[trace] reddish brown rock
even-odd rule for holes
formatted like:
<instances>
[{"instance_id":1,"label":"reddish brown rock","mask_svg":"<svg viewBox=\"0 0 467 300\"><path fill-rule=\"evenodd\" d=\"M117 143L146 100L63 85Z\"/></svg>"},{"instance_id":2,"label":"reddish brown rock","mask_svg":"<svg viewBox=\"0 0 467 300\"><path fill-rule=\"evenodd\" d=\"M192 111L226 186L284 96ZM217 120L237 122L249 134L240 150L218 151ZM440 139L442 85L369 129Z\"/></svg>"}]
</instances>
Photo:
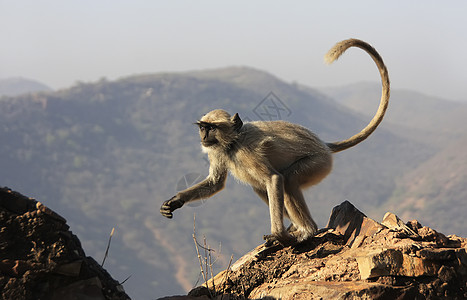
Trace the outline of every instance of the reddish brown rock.
<instances>
[{"instance_id":1,"label":"reddish brown rock","mask_svg":"<svg viewBox=\"0 0 467 300\"><path fill-rule=\"evenodd\" d=\"M382 225L386 226L386 227L397 231L401 231L414 238L418 236L417 232L407 225L398 217L394 214L389 212L385 214L383 218Z\"/></svg>"},{"instance_id":2,"label":"reddish brown rock","mask_svg":"<svg viewBox=\"0 0 467 300\"><path fill-rule=\"evenodd\" d=\"M262 244L233 264L233 268L220 273L204 285L209 287L214 299L293 299L437 299L441 298L462 299L467 298L467 268L466 239L455 236L446 237L430 228L424 227L417 221L412 221L406 224L395 215L390 213L386 214L382 224L368 218L347 201L333 209L326 231L320 233L306 242L290 247L265 248Z\"/></svg>"},{"instance_id":3,"label":"reddish brown rock","mask_svg":"<svg viewBox=\"0 0 467 300\"><path fill-rule=\"evenodd\" d=\"M348 201L345 201L341 204L333 208L330 218L326 227L329 228L335 229L338 233L343 235L346 245L352 246L356 241L358 247L365 237L371 236L384 228L384 226L366 216Z\"/></svg>"}]
</instances>

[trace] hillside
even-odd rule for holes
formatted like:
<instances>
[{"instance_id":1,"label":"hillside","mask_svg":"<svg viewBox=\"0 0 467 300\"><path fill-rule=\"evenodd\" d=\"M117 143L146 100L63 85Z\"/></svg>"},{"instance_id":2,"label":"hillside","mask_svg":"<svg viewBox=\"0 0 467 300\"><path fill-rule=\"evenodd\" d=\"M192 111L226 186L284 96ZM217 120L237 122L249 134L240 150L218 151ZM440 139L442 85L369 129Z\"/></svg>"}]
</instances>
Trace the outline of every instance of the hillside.
<instances>
[{"instance_id":1,"label":"hillside","mask_svg":"<svg viewBox=\"0 0 467 300\"><path fill-rule=\"evenodd\" d=\"M467 114L467 104L429 96L418 92L407 90L401 90L393 86L391 93L391 99L390 108L385 119L385 125L391 124L391 130L399 135L405 136L411 139L431 144L434 143L439 147L463 135L467 126L467 118L463 117ZM373 98L380 96L380 85L376 83L358 83L346 86L325 88L319 90L338 102L356 112L369 116L373 115L374 111L377 107Z\"/></svg>"},{"instance_id":2,"label":"hillside","mask_svg":"<svg viewBox=\"0 0 467 300\"><path fill-rule=\"evenodd\" d=\"M390 201L395 209L401 213L401 217L413 216L423 222L430 223L436 222L441 228L458 232L463 232L467 226L467 219L464 217L466 212L463 208L467 199L467 192L466 188L467 176L467 152L462 150L467 148L467 134L464 137L450 144L433 157L405 175L397 181L397 187ZM450 220L458 220L454 223Z\"/></svg>"},{"instance_id":3,"label":"hillside","mask_svg":"<svg viewBox=\"0 0 467 300\"><path fill-rule=\"evenodd\" d=\"M173 220L164 219L159 213L160 205L193 178L206 175L208 171L207 161L199 149L198 132L193 123L209 110L219 108L238 113L245 121L263 119L283 119L301 124L311 129L327 141L341 140L357 132L366 125L370 118L351 111L312 89L304 90L259 70L238 67L183 73L152 74L133 76L114 81L103 80L93 83L80 83L66 90L1 98L0 107L0 184L39 199L65 217L81 240L87 253L96 258L103 257L109 233L116 226L116 232L106 268L120 281L132 275L124 286L129 295L137 300L184 292L193 287L198 277L197 261L192 238L194 213L196 213L196 229L212 244L222 244L222 254L215 269L225 268L231 255L239 257L262 241L262 236L269 231L268 210L249 187L239 184L230 178L224 191L207 201L188 205L176 213ZM306 195L312 214L320 227L325 225L327 216L332 207L346 199L371 214L379 214L396 189L396 179L413 170L435 154L438 148L396 134L384 123L368 140L354 148L336 155L334 171L322 184L307 191ZM446 232L461 234L450 229Z\"/></svg>"}]
</instances>

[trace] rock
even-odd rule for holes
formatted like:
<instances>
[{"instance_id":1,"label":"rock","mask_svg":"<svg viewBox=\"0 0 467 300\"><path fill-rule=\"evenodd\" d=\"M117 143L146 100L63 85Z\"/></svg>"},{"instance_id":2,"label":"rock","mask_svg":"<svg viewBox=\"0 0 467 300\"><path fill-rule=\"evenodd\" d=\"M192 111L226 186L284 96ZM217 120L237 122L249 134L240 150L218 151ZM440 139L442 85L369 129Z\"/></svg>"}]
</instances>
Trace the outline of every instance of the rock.
<instances>
[{"instance_id":1,"label":"rock","mask_svg":"<svg viewBox=\"0 0 467 300\"><path fill-rule=\"evenodd\" d=\"M208 288L204 286L200 286L200 287L195 288L191 290L188 294L188 296L193 297L200 297L205 296L209 298L212 296L211 293L211 292Z\"/></svg>"},{"instance_id":2,"label":"rock","mask_svg":"<svg viewBox=\"0 0 467 300\"><path fill-rule=\"evenodd\" d=\"M263 299L268 296L272 299L300 299L304 300L313 299L415 299L416 292L410 287L393 287L377 283L367 282L319 282L311 281L300 283L291 283L284 286L277 286L267 289L257 289L248 296L252 299Z\"/></svg>"},{"instance_id":3,"label":"rock","mask_svg":"<svg viewBox=\"0 0 467 300\"><path fill-rule=\"evenodd\" d=\"M268 249L260 245L233 264L231 269L222 271L207 283L215 299L285 299L437 299L441 298L458 299L465 299L467 295L467 256L466 251L467 239L455 236L447 237L428 227L424 227L416 220L404 224L396 215L389 213L385 215L381 224L367 217L347 201L333 209L326 230L307 241L292 247ZM206 293L206 285L202 288Z\"/></svg>"},{"instance_id":4,"label":"rock","mask_svg":"<svg viewBox=\"0 0 467 300\"><path fill-rule=\"evenodd\" d=\"M67 264L62 264L56 267L54 270L55 273L68 276L79 276L81 269L82 264L83 262L82 260L78 260Z\"/></svg>"},{"instance_id":5,"label":"rock","mask_svg":"<svg viewBox=\"0 0 467 300\"><path fill-rule=\"evenodd\" d=\"M77 281L65 287L59 288L53 292L52 300L70 299L83 300L106 300L102 292L103 287L101 281L96 277L92 277L92 278L84 280Z\"/></svg>"},{"instance_id":6,"label":"rock","mask_svg":"<svg viewBox=\"0 0 467 300\"><path fill-rule=\"evenodd\" d=\"M401 231L414 238L415 238L419 235L412 228L407 225L393 213L388 212L384 215L383 219L382 224L383 225L391 229Z\"/></svg>"},{"instance_id":7,"label":"rock","mask_svg":"<svg viewBox=\"0 0 467 300\"><path fill-rule=\"evenodd\" d=\"M265 257L283 247L279 245L274 245L270 247L266 247L265 244L263 244L258 246L254 249L245 255L231 266L231 270L235 271L239 269L242 265L251 263L252 262Z\"/></svg>"},{"instance_id":8,"label":"rock","mask_svg":"<svg viewBox=\"0 0 467 300\"><path fill-rule=\"evenodd\" d=\"M386 227L369 218L352 205L349 201L344 201L342 204L333 208L330 218L326 227L334 229L339 233L343 235L346 245L352 246L353 242L357 242L357 247L362 242L365 237L370 236Z\"/></svg>"},{"instance_id":9,"label":"rock","mask_svg":"<svg viewBox=\"0 0 467 300\"><path fill-rule=\"evenodd\" d=\"M425 240L434 242L438 245L446 246L449 242L449 240L444 234L440 233L439 233L435 230L431 228L424 226L418 230L418 234Z\"/></svg>"},{"instance_id":10,"label":"rock","mask_svg":"<svg viewBox=\"0 0 467 300\"><path fill-rule=\"evenodd\" d=\"M432 276L436 276L441 265L441 263L431 260L405 254L401 249L377 249L377 250L366 252L362 252L360 256L356 257L361 277L362 280L383 276L406 276L411 277Z\"/></svg>"},{"instance_id":11,"label":"rock","mask_svg":"<svg viewBox=\"0 0 467 300\"><path fill-rule=\"evenodd\" d=\"M79 240L69 229L65 219L41 203L5 188L0 188L0 299L113 299L118 300L129 299L118 282L113 279L92 257L86 257Z\"/></svg>"},{"instance_id":12,"label":"rock","mask_svg":"<svg viewBox=\"0 0 467 300\"><path fill-rule=\"evenodd\" d=\"M416 233L418 234L418 229L422 228L422 225L417 221L419 220L412 220L408 222L407 223L406 225L410 228Z\"/></svg>"},{"instance_id":13,"label":"rock","mask_svg":"<svg viewBox=\"0 0 467 300\"><path fill-rule=\"evenodd\" d=\"M450 235L446 238L448 238L449 242L452 247L465 248L467 248L467 239L465 238L460 237L456 235Z\"/></svg>"},{"instance_id":14,"label":"rock","mask_svg":"<svg viewBox=\"0 0 467 300\"><path fill-rule=\"evenodd\" d=\"M38 211L46 214L58 221L59 221L65 224L66 222L66 220L62 217L50 209L39 202L37 202L36 205L36 207Z\"/></svg>"},{"instance_id":15,"label":"rock","mask_svg":"<svg viewBox=\"0 0 467 300\"><path fill-rule=\"evenodd\" d=\"M25 197L18 193L6 188L2 188L0 192L1 193L0 200L0 206L9 211L18 214L23 214L31 210L35 207L36 203L35 199Z\"/></svg>"}]
</instances>

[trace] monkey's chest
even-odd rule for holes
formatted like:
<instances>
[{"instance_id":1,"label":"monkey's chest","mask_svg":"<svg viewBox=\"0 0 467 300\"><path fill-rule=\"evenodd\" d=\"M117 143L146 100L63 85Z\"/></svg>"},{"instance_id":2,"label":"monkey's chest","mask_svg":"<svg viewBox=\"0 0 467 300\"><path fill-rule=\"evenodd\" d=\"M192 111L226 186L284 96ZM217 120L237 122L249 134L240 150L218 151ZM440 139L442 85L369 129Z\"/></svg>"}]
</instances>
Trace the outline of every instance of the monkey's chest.
<instances>
[{"instance_id":1,"label":"monkey's chest","mask_svg":"<svg viewBox=\"0 0 467 300\"><path fill-rule=\"evenodd\" d=\"M265 183L264 184L265 173L264 171L265 167L260 164L256 163L253 165L246 162L242 162L241 161L234 163L230 164L229 169L230 173L238 180L244 183L251 185L252 187L259 188L263 187Z\"/></svg>"}]
</instances>

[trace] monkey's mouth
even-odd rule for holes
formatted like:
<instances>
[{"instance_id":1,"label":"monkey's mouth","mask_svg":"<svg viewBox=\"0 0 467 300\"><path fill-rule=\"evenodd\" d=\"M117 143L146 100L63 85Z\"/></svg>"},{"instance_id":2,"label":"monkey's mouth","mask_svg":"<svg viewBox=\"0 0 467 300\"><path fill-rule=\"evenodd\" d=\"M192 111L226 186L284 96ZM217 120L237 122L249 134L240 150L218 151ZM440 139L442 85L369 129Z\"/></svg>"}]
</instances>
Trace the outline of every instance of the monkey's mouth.
<instances>
[{"instance_id":1,"label":"monkey's mouth","mask_svg":"<svg viewBox=\"0 0 467 300\"><path fill-rule=\"evenodd\" d=\"M212 141L202 141L201 144L206 147L209 147L214 145L218 143L218 141L216 140Z\"/></svg>"}]
</instances>

